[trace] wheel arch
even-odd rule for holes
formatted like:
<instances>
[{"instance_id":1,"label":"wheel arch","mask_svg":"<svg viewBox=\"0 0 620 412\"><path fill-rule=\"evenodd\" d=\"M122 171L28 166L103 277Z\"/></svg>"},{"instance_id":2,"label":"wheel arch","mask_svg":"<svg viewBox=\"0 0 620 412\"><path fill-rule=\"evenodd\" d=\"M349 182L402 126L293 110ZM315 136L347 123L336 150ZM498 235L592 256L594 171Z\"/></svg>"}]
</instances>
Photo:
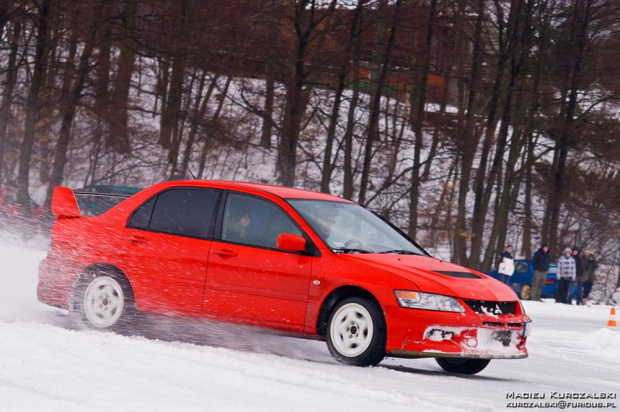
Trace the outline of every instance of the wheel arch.
<instances>
[{"instance_id":1,"label":"wheel arch","mask_svg":"<svg viewBox=\"0 0 620 412\"><path fill-rule=\"evenodd\" d=\"M97 263L91 264L82 269L76 279L73 286L71 296L71 300L73 300L74 293L81 280L90 273L95 272L99 273L104 272L112 274L117 276L121 278L126 282L128 287L131 294L131 298L135 305L135 293L132 285L129 279L125 273L121 269L114 265L107 263L101 262Z\"/></svg>"},{"instance_id":2,"label":"wheel arch","mask_svg":"<svg viewBox=\"0 0 620 412\"><path fill-rule=\"evenodd\" d=\"M365 298L375 303L379 309L382 316L385 322L385 315L382 307L380 303L372 293L366 289L356 285L345 285L334 289L323 301L320 308L315 327L318 335L325 336L327 332L328 319L331 312L336 305L343 300L352 297L358 297Z\"/></svg>"}]
</instances>

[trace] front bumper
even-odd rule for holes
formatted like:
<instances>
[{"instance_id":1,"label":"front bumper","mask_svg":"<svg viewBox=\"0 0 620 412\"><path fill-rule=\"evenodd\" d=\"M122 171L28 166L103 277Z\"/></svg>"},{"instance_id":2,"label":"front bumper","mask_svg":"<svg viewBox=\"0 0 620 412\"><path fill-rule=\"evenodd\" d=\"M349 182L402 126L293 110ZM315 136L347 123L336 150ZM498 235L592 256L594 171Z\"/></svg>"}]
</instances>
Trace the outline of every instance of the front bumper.
<instances>
[{"instance_id":1,"label":"front bumper","mask_svg":"<svg viewBox=\"0 0 620 412\"><path fill-rule=\"evenodd\" d=\"M392 350L390 355L400 357L453 357L484 359L514 359L525 358L529 355L525 349L526 338L522 331L501 329L479 328L456 328L437 325L426 328L422 345L427 349L419 350Z\"/></svg>"},{"instance_id":2,"label":"front bumper","mask_svg":"<svg viewBox=\"0 0 620 412\"><path fill-rule=\"evenodd\" d=\"M526 358L528 354L526 344L531 319L524 315L493 317L471 312L457 313L437 312L396 308L386 311L386 320L388 324L388 339L386 347L388 356L401 357L439 357L485 359L513 359Z\"/></svg>"}]
</instances>

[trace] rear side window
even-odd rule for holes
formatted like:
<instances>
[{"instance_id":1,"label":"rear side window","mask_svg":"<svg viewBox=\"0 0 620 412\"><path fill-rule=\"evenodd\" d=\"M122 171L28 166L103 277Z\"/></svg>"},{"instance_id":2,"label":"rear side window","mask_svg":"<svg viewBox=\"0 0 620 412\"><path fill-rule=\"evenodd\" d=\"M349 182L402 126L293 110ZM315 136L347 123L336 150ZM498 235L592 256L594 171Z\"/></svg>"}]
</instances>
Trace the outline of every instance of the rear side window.
<instances>
[{"instance_id":1,"label":"rear side window","mask_svg":"<svg viewBox=\"0 0 620 412\"><path fill-rule=\"evenodd\" d=\"M132 228L147 230L148 229L152 213L156 198L154 197L137 209L133 214L129 222L128 226Z\"/></svg>"},{"instance_id":2,"label":"rear side window","mask_svg":"<svg viewBox=\"0 0 620 412\"><path fill-rule=\"evenodd\" d=\"M192 237L205 238L209 237L209 232L214 222L214 214L219 198L219 191L199 189L171 189L160 194L137 209L132 216L128 226L134 228Z\"/></svg>"}]
</instances>

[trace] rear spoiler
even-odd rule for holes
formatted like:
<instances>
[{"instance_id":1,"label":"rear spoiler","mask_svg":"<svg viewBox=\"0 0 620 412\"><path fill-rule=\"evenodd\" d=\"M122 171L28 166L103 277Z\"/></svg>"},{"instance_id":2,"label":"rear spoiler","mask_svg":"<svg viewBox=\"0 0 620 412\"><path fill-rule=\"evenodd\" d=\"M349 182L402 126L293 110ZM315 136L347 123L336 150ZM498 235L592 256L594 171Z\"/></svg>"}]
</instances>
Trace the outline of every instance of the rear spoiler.
<instances>
[{"instance_id":1,"label":"rear spoiler","mask_svg":"<svg viewBox=\"0 0 620 412\"><path fill-rule=\"evenodd\" d=\"M82 213L77 201L76 196L110 198L125 199L130 197L131 195L112 193L107 193L87 191L74 191L67 187L56 186L54 190L52 200L52 212L56 218L73 218L82 217ZM88 215L88 203L86 206L86 215Z\"/></svg>"},{"instance_id":2,"label":"rear spoiler","mask_svg":"<svg viewBox=\"0 0 620 412\"><path fill-rule=\"evenodd\" d=\"M51 205L52 212L56 218L72 218L81 217L81 213L73 191L69 187L56 186L53 193Z\"/></svg>"}]
</instances>

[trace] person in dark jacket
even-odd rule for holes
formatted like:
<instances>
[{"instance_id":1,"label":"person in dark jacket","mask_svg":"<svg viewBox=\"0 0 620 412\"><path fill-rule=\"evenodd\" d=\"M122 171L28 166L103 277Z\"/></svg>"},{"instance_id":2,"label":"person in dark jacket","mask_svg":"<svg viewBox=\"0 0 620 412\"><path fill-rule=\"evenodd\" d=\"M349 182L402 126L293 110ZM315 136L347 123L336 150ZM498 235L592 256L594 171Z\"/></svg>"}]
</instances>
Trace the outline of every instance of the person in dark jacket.
<instances>
[{"instance_id":1,"label":"person in dark jacket","mask_svg":"<svg viewBox=\"0 0 620 412\"><path fill-rule=\"evenodd\" d=\"M583 287L581 281L581 277L583 273L583 263L582 259L580 255L580 249L577 247L573 247L572 251L572 255L575 261L576 271L576 279L571 284L569 288L569 293L568 295L570 300L573 294L574 287L578 287L578 297L576 302L577 306L581 304L581 299L580 295L582 291Z\"/></svg>"},{"instance_id":2,"label":"person in dark jacket","mask_svg":"<svg viewBox=\"0 0 620 412\"><path fill-rule=\"evenodd\" d=\"M598 263L595 259L594 255L590 253L587 258L584 262L583 267L584 271L583 278L583 289L582 304L586 305L589 294L592 288L593 284L596 279L595 274L596 269L598 269Z\"/></svg>"},{"instance_id":3,"label":"person in dark jacket","mask_svg":"<svg viewBox=\"0 0 620 412\"><path fill-rule=\"evenodd\" d=\"M531 299L537 301L541 301L541 295L545 282L551 260L549 250L549 245L544 241L542 245L534 255L532 261L534 269L534 275L532 284Z\"/></svg>"},{"instance_id":4,"label":"person in dark jacket","mask_svg":"<svg viewBox=\"0 0 620 412\"><path fill-rule=\"evenodd\" d=\"M559 258L557 263L558 269L557 277L558 279L558 288L556 296L556 302L561 303L572 304L571 299L568 293L571 282L575 281L576 271L575 261L572 256L572 252L571 248L565 248L563 255Z\"/></svg>"}]
</instances>

